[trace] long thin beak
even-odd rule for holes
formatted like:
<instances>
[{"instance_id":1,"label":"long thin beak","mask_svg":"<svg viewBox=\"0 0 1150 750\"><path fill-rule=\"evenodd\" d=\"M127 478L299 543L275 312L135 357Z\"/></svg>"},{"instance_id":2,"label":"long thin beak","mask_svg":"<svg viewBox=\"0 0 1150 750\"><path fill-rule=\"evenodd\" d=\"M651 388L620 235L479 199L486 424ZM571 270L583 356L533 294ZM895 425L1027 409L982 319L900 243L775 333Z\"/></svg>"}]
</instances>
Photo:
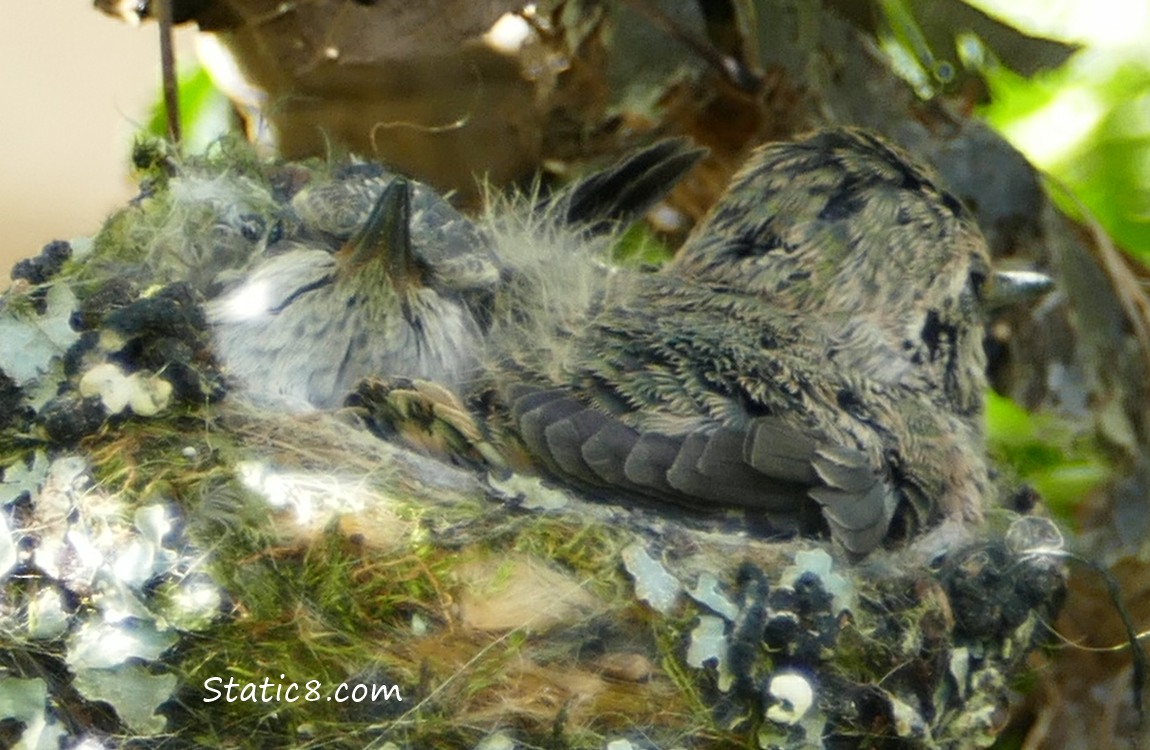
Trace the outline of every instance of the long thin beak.
<instances>
[{"instance_id":1,"label":"long thin beak","mask_svg":"<svg viewBox=\"0 0 1150 750\"><path fill-rule=\"evenodd\" d=\"M385 264L386 274L398 292L402 292L411 283L418 279L419 268L412 250L410 232L410 186L406 180L396 179L384 189L365 222L339 251L350 271L371 262L382 260Z\"/></svg>"},{"instance_id":2,"label":"long thin beak","mask_svg":"<svg viewBox=\"0 0 1150 750\"><path fill-rule=\"evenodd\" d=\"M994 271L993 280L984 303L987 310L994 311L1039 299L1055 286L1052 278L1042 273L1034 271Z\"/></svg>"}]
</instances>

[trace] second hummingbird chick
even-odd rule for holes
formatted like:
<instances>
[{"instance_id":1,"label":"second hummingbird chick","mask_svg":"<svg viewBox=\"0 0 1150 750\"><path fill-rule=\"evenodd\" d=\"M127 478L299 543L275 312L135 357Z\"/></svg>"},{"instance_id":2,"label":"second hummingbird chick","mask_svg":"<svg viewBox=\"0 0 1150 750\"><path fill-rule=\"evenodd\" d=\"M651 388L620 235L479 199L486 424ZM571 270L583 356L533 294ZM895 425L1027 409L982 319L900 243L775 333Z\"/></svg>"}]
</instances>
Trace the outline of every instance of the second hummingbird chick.
<instances>
[{"instance_id":1,"label":"second hummingbird chick","mask_svg":"<svg viewBox=\"0 0 1150 750\"><path fill-rule=\"evenodd\" d=\"M441 283L411 247L411 188L405 180L395 179L381 192L364 224L333 254L320 247L301 246L276 255L257 267L241 284L209 304L208 315L213 327L216 350L231 376L239 380L248 397L258 403L294 410L337 407L359 379L376 374L428 377L456 386L473 373L482 339L481 328L458 290Z\"/></svg>"},{"instance_id":2,"label":"second hummingbird chick","mask_svg":"<svg viewBox=\"0 0 1150 750\"><path fill-rule=\"evenodd\" d=\"M497 337L488 399L516 442L551 472L579 485L698 508L742 507L776 533L814 534L827 531L853 556L866 555L894 532L903 536L946 519L977 521L992 490L981 422L986 380L982 314L991 277L987 248L970 214L910 157L861 130L828 130L794 143L768 145L755 152L670 266L655 274L633 274L608 284L598 303L576 311L549 308L536 315L530 335Z\"/></svg>"}]
</instances>

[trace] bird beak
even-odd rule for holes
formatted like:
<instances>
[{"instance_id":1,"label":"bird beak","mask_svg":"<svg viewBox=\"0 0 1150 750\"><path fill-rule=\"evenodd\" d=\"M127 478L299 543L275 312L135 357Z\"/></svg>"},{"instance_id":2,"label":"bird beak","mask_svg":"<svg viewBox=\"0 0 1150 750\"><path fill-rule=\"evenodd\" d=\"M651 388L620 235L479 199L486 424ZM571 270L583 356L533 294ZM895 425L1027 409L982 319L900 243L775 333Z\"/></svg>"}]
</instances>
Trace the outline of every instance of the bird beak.
<instances>
[{"instance_id":1,"label":"bird beak","mask_svg":"<svg viewBox=\"0 0 1150 750\"><path fill-rule=\"evenodd\" d=\"M985 308L989 311L994 311L1039 299L1055 286L1052 278L1042 273L1034 271L994 271L993 280L984 302Z\"/></svg>"},{"instance_id":2,"label":"bird beak","mask_svg":"<svg viewBox=\"0 0 1150 750\"><path fill-rule=\"evenodd\" d=\"M412 251L410 231L410 186L406 180L396 179L384 189L364 224L345 244L339 253L351 271L377 259L384 261L387 275L393 286L401 295L408 285L419 277L420 269Z\"/></svg>"}]
</instances>

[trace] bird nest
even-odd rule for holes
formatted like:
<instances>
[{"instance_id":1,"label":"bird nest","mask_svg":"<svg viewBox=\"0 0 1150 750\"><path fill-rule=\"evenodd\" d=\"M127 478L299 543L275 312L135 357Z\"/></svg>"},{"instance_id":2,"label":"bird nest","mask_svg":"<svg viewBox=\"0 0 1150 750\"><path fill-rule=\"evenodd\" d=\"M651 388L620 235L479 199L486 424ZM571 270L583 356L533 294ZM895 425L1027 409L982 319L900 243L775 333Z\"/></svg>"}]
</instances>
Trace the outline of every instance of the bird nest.
<instances>
[{"instance_id":1,"label":"bird nest","mask_svg":"<svg viewBox=\"0 0 1150 750\"><path fill-rule=\"evenodd\" d=\"M734 513L697 515L624 499L589 495L533 476L484 473L376 437L355 408L295 415L254 408L232 395L216 359L201 302L217 279L188 280L190 257L257 253L277 229L268 217L318 165L265 163L222 146L218 154L171 170L155 160L139 199L113 216L96 237L53 248L22 266L0 309L4 342L0 451L3 466L0 613L3 629L0 730L33 745L67 737L116 743L143 737L195 746L500 747L985 747L1001 732L1017 680L1046 636L1063 588L1061 540L1048 521L997 511L979 525L951 523L852 563L829 538L774 540L755 536Z\"/></svg>"}]
</instances>

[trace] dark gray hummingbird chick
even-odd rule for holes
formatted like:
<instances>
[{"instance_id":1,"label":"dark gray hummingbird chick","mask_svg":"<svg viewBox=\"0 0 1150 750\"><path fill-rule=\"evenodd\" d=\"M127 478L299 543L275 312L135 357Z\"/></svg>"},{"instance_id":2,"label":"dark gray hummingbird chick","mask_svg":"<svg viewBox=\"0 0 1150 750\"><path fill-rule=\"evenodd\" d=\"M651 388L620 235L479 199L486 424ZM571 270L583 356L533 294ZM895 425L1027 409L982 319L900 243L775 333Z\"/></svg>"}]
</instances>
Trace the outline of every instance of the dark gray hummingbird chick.
<instances>
[{"instance_id":1,"label":"dark gray hummingbird chick","mask_svg":"<svg viewBox=\"0 0 1150 750\"><path fill-rule=\"evenodd\" d=\"M334 254L315 242L298 246L264 261L237 287L208 304L216 349L230 375L240 382L249 398L262 404L295 410L337 407L359 379L380 373L432 378L457 387L474 372L482 329L463 296L484 289L482 275L455 286L443 279L413 247L412 189L404 179L393 179L382 191L360 226ZM483 244L466 249L476 259L483 257ZM493 287L499 275L493 272L486 286Z\"/></svg>"},{"instance_id":2,"label":"dark gray hummingbird chick","mask_svg":"<svg viewBox=\"0 0 1150 750\"><path fill-rule=\"evenodd\" d=\"M902 536L945 519L976 521L991 491L981 423L985 384L982 309L992 274L985 244L969 213L910 157L861 130L829 130L794 143L768 145L756 151L674 261L660 273L622 279L581 321L562 321L562 333L540 347L509 337L490 384L501 417L525 450L554 473L578 484L697 508L742 507L780 533L816 534L827 530L853 556L864 556L896 531Z\"/></svg>"}]
</instances>

